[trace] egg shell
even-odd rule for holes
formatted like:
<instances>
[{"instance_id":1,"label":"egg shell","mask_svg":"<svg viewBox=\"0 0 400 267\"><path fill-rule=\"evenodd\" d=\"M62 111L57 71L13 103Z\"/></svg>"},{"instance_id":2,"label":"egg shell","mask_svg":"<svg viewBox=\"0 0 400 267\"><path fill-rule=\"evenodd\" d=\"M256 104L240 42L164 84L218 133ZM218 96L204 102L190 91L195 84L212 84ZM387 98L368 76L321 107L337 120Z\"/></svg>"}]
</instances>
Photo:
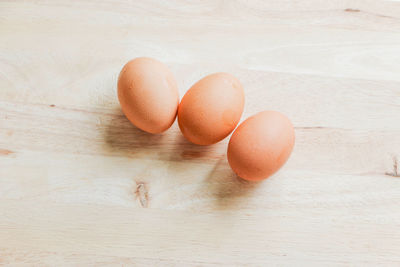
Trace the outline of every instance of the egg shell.
<instances>
[{"instance_id":1,"label":"egg shell","mask_svg":"<svg viewBox=\"0 0 400 267\"><path fill-rule=\"evenodd\" d=\"M214 73L203 78L193 85L186 93L182 99L178 111L178 120L179 126L185 138L192 142L199 145L208 145L216 143L228 136L234 129L240 120L244 106L244 90L239 80L230 74L226 73Z\"/></svg>"},{"instance_id":2,"label":"egg shell","mask_svg":"<svg viewBox=\"0 0 400 267\"><path fill-rule=\"evenodd\" d=\"M276 111L264 111L252 116L247 119L242 123L238 127L232 135L228 145L227 155L230 166L237 175L244 179L252 181L256 181L268 178L282 167L288 159L294 147L295 137L293 125L286 116Z\"/></svg>"},{"instance_id":3,"label":"egg shell","mask_svg":"<svg viewBox=\"0 0 400 267\"><path fill-rule=\"evenodd\" d=\"M137 127L144 131L151 133L160 133L168 129L173 123L176 117L179 101L179 95L176 81L171 71L162 63L152 58L141 57L130 61L123 67L118 79L118 98L123 111L127 118Z\"/></svg>"}]
</instances>

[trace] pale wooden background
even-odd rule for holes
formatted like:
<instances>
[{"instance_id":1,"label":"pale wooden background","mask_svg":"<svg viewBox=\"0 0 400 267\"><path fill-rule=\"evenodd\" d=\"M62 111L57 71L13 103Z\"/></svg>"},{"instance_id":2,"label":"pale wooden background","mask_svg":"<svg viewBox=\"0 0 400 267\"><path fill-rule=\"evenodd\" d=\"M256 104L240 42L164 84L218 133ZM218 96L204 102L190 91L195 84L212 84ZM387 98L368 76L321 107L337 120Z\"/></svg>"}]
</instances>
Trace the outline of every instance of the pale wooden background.
<instances>
[{"instance_id":1,"label":"pale wooden background","mask_svg":"<svg viewBox=\"0 0 400 267\"><path fill-rule=\"evenodd\" d=\"M0 1L0 264L48 266L122 265L177 266L227 265L282 266L307 265L400 265L400 2L388 1L157 1ZM122 114L116 96L116 80L123 63L136 56L151 56L165 62L177 76L181 95L197 80L210 72L226 71L236 75L244 84L246 95L245 118L258 111L269 109L281 111L291 118L296 128L296 147L288 163L277 175L261 183L245 183L232 174L226 160L227 139L217 145L206 147L191 145L183 139L176 124L162 136L152 136L135 129Z\"/></svg>"}]
</instances>

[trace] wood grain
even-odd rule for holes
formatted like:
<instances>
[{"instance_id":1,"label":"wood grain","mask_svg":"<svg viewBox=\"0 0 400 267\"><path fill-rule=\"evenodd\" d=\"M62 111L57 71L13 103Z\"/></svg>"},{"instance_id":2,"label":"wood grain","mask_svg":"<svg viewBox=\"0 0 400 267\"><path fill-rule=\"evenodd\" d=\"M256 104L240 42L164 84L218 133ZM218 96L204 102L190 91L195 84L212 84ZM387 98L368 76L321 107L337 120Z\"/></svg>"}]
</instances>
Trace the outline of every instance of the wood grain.
<instances>
[{"instance_id":1,"label":"wood grain","mask_svg":"<svg viewBox=\"0 0 400 267\"><path fill-rule=\"evenodd\" d=\"M316 266L396 266L400 264L400 85L400 1L274 1L92 1L42 1L0 1L0 265L55 266L237 266L241 265ZM226 159L227 139L213 146L203 147L192 145L183 138L176 124L163 135L149 135L132 126L121 112L116 95L116 78L125 61L138 56L150 56L165 62L177 77L181 97L190 86L204 75L217 71L230 72L239 78L245 87L246 105L242 120L259 111L270 109L281 111L293 120L296 132L296 145L291 158L281 171L264 182L251 183L241 180L230 169Z\"/></svg>"}]
</instances>

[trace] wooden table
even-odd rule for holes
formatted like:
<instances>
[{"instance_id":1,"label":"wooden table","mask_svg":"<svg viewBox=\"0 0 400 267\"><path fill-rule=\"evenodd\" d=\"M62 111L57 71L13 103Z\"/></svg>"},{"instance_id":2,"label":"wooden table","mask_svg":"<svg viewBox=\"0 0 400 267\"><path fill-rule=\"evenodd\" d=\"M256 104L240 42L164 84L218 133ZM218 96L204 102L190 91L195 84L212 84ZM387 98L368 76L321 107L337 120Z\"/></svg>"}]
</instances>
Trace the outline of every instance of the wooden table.
<instances>
[{"instance_id":1,"label":"wooden table","mask_svg":"<svg viewBox=\"0 0 400 267\"><path fill-rule=\"evenodd\" d=\"M246 265L258 266L341 265L353 266L400 265L400 2L390 1L177 1L0 1L0 265L17 264L54 266L121 265L167 266ZM116 79L123 64L138 56L154 57L167 64L177 77L181 96L196 81L207 74L218 71L230 72L239 78L245 87L246 105L242 120L261 110L279 110L292 119L296 129L296 145L290 160L279 173L262 183L249 183L236 178L226 161L227 139L214 146L202 147L190 144L183 138L176 124L163 135L150 135L135 129L122 114L116 95Z\"/></svg>"}]
</instances>

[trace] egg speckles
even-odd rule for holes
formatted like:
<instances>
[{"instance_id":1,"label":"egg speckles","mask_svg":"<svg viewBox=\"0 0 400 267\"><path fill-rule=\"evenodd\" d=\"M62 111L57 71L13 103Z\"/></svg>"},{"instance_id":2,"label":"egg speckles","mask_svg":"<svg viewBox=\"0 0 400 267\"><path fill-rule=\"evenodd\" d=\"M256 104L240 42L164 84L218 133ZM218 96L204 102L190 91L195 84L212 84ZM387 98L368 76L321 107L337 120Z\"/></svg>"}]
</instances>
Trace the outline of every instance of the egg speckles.
<instances>
[{"instance_id":1,"label":"egg speckles","mask_svg":"<svg viewBox=\"0 0 400 267\"><path fill-rule=\"evenodd\" d=\"M208 145L216 143L220 141L230 134L236 126L239 121L243 111L244 105L244 92L241 84L239 80L233 76L227 73L215 73L205 77L193 85L184 96L179 106L178 113L178 120L179 126L184 136L190 141L196 144L203 145Z\"/></svg>"},{"instance_id":2,"label":"egg speckles","mask_svg":"<svg viewBox=\"0 0 400 267\"><path fill-rule=\"evenodd\" d=\"M173 123L176 117L179 101L179 95L176 81L173 75L170 71L163 63L151 58L142 57L129 61L123 68L119 76L118 83L118 97L123 111L127 118L137 127L149 133L160 133L168 129Z\"/></svg>"}]
</instances>

